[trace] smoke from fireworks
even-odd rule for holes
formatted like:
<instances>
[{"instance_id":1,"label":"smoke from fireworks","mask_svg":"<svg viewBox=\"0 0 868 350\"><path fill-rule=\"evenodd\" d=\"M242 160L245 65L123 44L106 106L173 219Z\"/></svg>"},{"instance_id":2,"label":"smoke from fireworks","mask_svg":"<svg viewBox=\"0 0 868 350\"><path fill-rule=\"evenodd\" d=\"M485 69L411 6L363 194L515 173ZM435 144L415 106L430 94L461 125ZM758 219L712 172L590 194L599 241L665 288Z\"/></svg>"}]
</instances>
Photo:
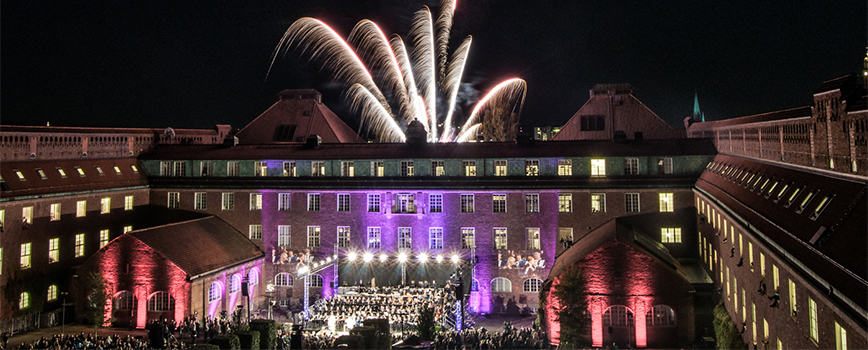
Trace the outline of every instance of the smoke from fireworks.
<instances>
[{"instance_id":1,"label":"smoke from fireworks","mask_svg":"<svg viewBox=\"0 0 868 350\"><path fill-rule=\"evenodd\" d=\"M388 39L377 24L369 20L359 21L345 40L326 24L314 18L305 17L294 22L284 34L272 56L272 66L280 54L295 46L311 55L311 60L320 60L326 68L330 69L335 79L342 81L349 87L347 91L353 110L361 114L362 120L361 127L372 133L382 142L406 142L404 130L409 122L415 119L424 125L430 142L461 142L474 140L482 125L482 113L491 103L507 104L507 109L520 116L526 93L526 83L522 79L512 78L497 84L475 106L464 124L457 128L452 124L456 103L473 37L468 36L449 57L448 50L449 37L456 5L456 0L442 0L441 11L435 23L427 5L415 13L408 37L412 50L408 51L403 39L397 34ZM485 123L498 123L502 121L491 119L505 116L485 116ZM446 110L437 111L438 98L446 103ZM387 91L397 111L393 110L383 91ZM379 72L377 81L373 78L372 71Z\"/></svg>"}]
</instances>

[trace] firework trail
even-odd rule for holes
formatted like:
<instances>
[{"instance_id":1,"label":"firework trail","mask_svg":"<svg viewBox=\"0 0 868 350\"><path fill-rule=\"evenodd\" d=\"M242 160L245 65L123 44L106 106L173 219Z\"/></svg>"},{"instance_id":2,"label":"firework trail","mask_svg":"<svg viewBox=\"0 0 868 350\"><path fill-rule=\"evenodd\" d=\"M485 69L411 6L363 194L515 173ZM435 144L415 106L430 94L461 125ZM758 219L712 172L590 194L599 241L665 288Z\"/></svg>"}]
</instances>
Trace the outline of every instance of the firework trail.
<instances>
[{"instance_id":1,"label":"firework trail","mask_svg":"<svg viewBox=\"0 0 868 350\"><path fill-rule=\"evenodd\" d=\"M357 23L345 42L329 25L313 18L301 18L291 25L284 34L272 56L271 65L292 46L310 55L311 60L321 60L323 66L331 71L334 78L348 85L347 95L351 100L352 109L362 115L361 127L372 132L380 142L406 142L406 136L403 130L411 120L419 120L426 128L429 142L461 142L474 140L483 123L497 123L496 119L481 121L481 113L492 104L509 104L507 109L520 116L526 93L526 82L518 78L513 78L496 85L475 107L462 127L455 129L453 125L453 115L456 109L456 102L472 41L469 35L449 57L448 52L450 33L457 0L442 0L440 13L435 23L429 8L425 6L414 14L413 21L408 37L412 45L409 51L403 39L399 35L386 36L376 23L366 19ZM438 97L444 99L446 106L439 116L437 106ZM384 90L389 92L397 112L393 113L392 106L385 96ZM376 83L371 71L378 72Z\"/></svg>"}]
</instances>

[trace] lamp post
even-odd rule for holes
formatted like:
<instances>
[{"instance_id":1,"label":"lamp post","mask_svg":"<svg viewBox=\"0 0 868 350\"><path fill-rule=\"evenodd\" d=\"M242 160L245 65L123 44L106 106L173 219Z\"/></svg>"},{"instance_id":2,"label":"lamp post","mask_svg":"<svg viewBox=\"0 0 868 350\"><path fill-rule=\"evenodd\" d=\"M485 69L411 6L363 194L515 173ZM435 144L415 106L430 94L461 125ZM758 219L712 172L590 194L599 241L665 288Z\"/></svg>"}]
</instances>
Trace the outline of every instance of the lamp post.
<instances>
[{"instance_id":1,"label":"lamp post","mask_svg":"<svg viewBox=\"0 0 868 350\"><path fill-rule=\"evenodd\" d=\"M61 292L61 295L63 295L62 306L62 335L66 334L65 333L65 313L66 303L65 301L68 294L68 292Z\"/></svg>"},{"instance_id":2,"label":"lamp post","mask_svg":"<svg viewBox=\"0 0 868 350\"><path fill-rule=\"evenodd\" d=\"M269 282L266 287L266 293L268 300L269 309L268 310L268 319L273 319L272 314L273 307L275 304L275 302L273 298L273 294L275 290L275 287L273 283Z\"/></svg>"},{"instance_id":3,"label":"lamp post","mask_svg":"<svg viewBox=\"0 0 868 350\"><path fill-rule=\"evenodd\" d=\"M401 272L401 285L404 286L406 285L406 270L407 254L402 252L398 256L398 260L400 264Z\"/></svg>"}]
</instances>

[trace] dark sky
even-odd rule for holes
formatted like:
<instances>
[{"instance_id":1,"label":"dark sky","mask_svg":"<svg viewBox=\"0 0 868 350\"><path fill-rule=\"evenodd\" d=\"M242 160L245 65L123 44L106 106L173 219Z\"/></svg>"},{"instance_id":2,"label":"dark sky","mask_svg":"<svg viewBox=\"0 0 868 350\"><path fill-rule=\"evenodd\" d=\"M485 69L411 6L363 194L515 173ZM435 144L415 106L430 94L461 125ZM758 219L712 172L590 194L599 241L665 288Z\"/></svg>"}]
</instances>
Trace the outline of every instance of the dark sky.
<instances>
[{"instance_id":1,"label":"dark sky","mask_svg":"<svg viewBox=\"0 0 868 350\"><path fill-rule=\"evenodd\" d=\"M564 124L588 99L588 91L594 84L626 82L634 85L637 97L673 126L692 112L694 91L699 92L700 104L709 119L722 119L810 104L812 91L824 80L861 69L866 47L866 1L730 0L585 1L459 0L452 35L453 48L467 35L475 36L464 80L471 87L482 92L506 77L519 76L528 82L528 94L521 122L525 126ZM0 123L63 126L100 126L209 128L216 124L245 125L277 100L276 93L285 88L315 88L324 93L324 102L352 125L340 84L331 82L328 73L296 51L279 62L266 82L270 55L286 28L299 17L312 16L331 24L345 37L356 22L367 17L380 24L387 33L408 34L412 13L426 3L436 12L438 1L385 0L368 3L361 1L54 1L34 0L0 2L2 29L0 40L0 109Z\"/></svg>"}]
</instances>

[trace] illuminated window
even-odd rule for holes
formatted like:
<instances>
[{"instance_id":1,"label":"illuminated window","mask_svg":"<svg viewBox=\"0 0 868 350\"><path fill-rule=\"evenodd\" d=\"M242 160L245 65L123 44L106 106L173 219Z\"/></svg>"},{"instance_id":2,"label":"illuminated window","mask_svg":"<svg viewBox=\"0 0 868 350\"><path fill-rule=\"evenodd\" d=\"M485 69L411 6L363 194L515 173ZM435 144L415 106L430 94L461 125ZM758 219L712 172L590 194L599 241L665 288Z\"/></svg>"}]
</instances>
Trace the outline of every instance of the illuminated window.
<instances>
[{"instance_id":1,"label":"illuminated window","mask_svg":"<svg viewBox=\"0 0 868 350\"><path fill-rule=\"evenodd\" d=\"M822 199L813 212L810 217L811 220L815 220L819 217L829 204L831 201L835 196L834 194L830 194L832 195L828 195Z\"/></svg>"},{"instance_id":2,"label":"illuminated window","mask_svg":"<svg viewBox=\"0 0 868 350\"><path fill-rule=\"evenodd\" d=\"M234 198L235 193L222 193L222 204L221 208L225 211L234 210Z\"/></svg>"},{"instance_id":3,"label":"illuminated window","mask_svg":"<svg viewBox=\"0 0 868 350\"><path fill-rule=\"evenodd\" d=\"M416 208L414 202L414 194L397 194L395 197L395 205L392 209L392 212L399 213L416 213Z\"/></svg>"},{"instance_id":4,"label":"illuminated window","mask_svg":"<svg viewBox=\"0 0 868 350\"><path fill-rule=\"evenodd\" d=\"M19 309L22 310L27 309L30 305L30 296L28 292L23 292L20 294L19 305Z\"/></svg>"},{"instance_id":5,"label":"illuminated window","mask_svg":"<svg viewBox=\"0 0 868 350\"><path fill-rule=\"evenodd\" d=\"M372 177L383 177L384 175L384 162L382 161L372 161L371 164L371 169L370 173Z\"/></svg>"},{"instance_id":6,"label":"illuminated window","mask_svg":"<svg viewBox=\"0 0 868 350\"><path fill-rule=\"evenodd\" d=\"M838 322L835 322L835 326L836 348L838 350L847 350L847 332L845 328L841 326Z\"/></svg>"},{"instance_id":7,"label":"illuminated window","mask_svg":"<svg viewBox=\"0 0 868 350\"><path fill-rule=\"evenodd\" d=\"M133 172L137 174L139 172L136 165L130 165L130 166L133 171Z\"/></svg>"},{"instance_id":8,"label":"illuminated window","mask_svg":"<svg viewBox=\"0 0 868 350\"><path fill-rule=\"evenodd\" d=\"M380 212L381 210L380 203L381 205L381 199L380 194L368 194L367 197L367 202L368 212Z\"/></svg>"},{"instance_id":9,"label":"illuminated window","mask_svg":"<svg viewBox=\"0 0 868 350\"><path fill-rule=\"evenodd\" d=\"M527 245L526 249L531 250L540 250L540 228L526 228Z\"/></svg>"},{"instance_id":10,"label":"illuminated window","mask_svg":"<svg viewBox=\"0 0 868 350\"><path fill-rule=\"evenodd\" d=\"M476 176L476 161L474 160L463 160L462 163L464 172L464 176Z\"/></svg>"},{"instance_id":11,"label":"illuminated window","mask_svg":"<svg viewBox=\"0 0 868 350\"><path fill-rule=\"evenodd\" d=\"M50 205L50 219L51 221L55 221L60 220L61 214L61 204L59 203L55 203Z\"/></svg>"},{"instance_id":12,"label":"illuminated window","mask_svg":"<svg viewBox=\"0 0 868 350\"><path fill-rule=\"evenodd\" d=\"M531 293L531 292L535 293L540 291L542 284L542 280L535 278L532 278L525 280L523 284L523 291L526 293Z\"/></svg>"},{"instance_id":13,"label":"illuminated window","mask_svg":"<svg viewBox=\"0 0 868 350\"><path fill-rule=\"evenodd\" d=\"M658 172L662 173L663 174L672 174L673 172L673 162L672 158L663 158L658 160Z\"/></svg>"},{"instance_id":14,"label":"illuminated window","mask_svg":"<svg viewBox=\"0 0 868 350\"><path fill-rule=\"evenodd\" d=\"M381 246L381 227L368 227L367 241L367 245L368 249L379 249Z\"/></svg>"},{"instance_id":15,"label":"illuminated window","mask_svg":"<svg viewBox=\"0 0 868 350\"><path fill-rule=\"evenodd\" d=\"M539 160L525 160L525 164L526 176L539 176Z\"/></svg>"},{"instance_id":16,"label":"illuminated window","mask_svg":"<svg viewBox=\"0 0 868 350\"><path fill-rule=\"evenodd\" d=\"M674 197L673 193L659 193L659 200L660 212L674 212Z\"/></svg>"},{"instance_id":17,"label":"illuminated window","mask_svg":"<svg viewBox=\"0 0 868 350\"><path fill-rule=\"evenodd\" d=\"M494 237L495 249L499 250L503 250L507 249L507 228L494 228Z\"/></svg>"},{"instance_id":18,"label":"illuminated window","mask_svg":"<svg viewBox=\"0 0 868 350\"><path fill-rule=\"evenodd\" d=\"M48 288L46 295L47 297L47 301L53 301L57 299L57 286L55 285L50 285Z\"/></svg>"},{"instance_id":19,"label":"illuminated window","mask_svg":"<svg viewBox=\"0 0 868 350\"><path fill-rule=\"evenodd\" d=\"M208 176L212 176L213 174L212 167L212 162L210 161L204 161L200 162L200 176L206 177Z\"/></svg>"},{"instance_id":20,"label":"illuminated window","mask_svg":"<svg viewBox=\"0 0 868 350\"><path fill-rule=\"evenodd\" d=\"M526 199L526 212L531 213L538 213L539 211L539 195L537 194L527 194L525 195Z\"/></svg>"},{"instance_id":21,"label":"illuminated window","mask_svg":"<svg viewBox=\"0 0 868 350\"><path fill-rule=\"evenodd\" d=\"M337 211L342 212L349 212L350 210L350 195L348 194L337 194Z\"/></svg>"},{"instance_id":22,"label":"illuminated window","mask_svg":"<svg viewBox=\"0 0 868 350\"><path fill-rule=\"evenodd\" d=\"M293 280L291 275L287 273L279 273L275 275L275 286L280 287L292 287L293 285Z\"/></svg>"},{"instance_id":23,"label":"illuminated window","mask_svg":"<svg viewBox=\"0 0 868 350\"><path fill-rule=\"evenodd\" d=\"M558 242L572 242L573 240L573 228L571 227L559 227L558 230Z\"/></svg>"},{"instance_id":24,"label":"illuminated window","mask_svg":"<svg viewBox=\"0 0 868 350\"><path fill-rule=\"evenodd\" d=\"M765 255L761 252L759 253L760 259L760 272L761 276L765 277L766 273L765 268Z\"/></svg>"},{"instance_id":25,"label":"illuminated window","mask_svg":"<svg viewBox=\"0 0 868 350\"><path fill-rule=\"evenodd\" d=\"M50 265L50 263L54 263L59 261L59 238L53 238L49 240L48 257L48 261Z\"/></svg>"},{"instance_id":26,"label":"illuminated window","mask_svg":"<svg viewBox=\"0 0 868 350\"><path fill-rule=\"evenodd\" d=\"M124 197L124 210L132 210L134 205L134 196L130 195Z\"/></svg>"},{"instance_id":27,"label":"illuminated window","mask_svg":"<svg viewBox=\"0 0 868 350\"><path fill-rule=\"evenodd\" d=\"M414 162L412 161L401 161L400 165L401 167L401 176L414 176Z\"/></svg>"},{"instance_id":28,"label":"illuminated window","mask_svg":"<svg viewBox=\"0 0 868 350\"><path fill-rule=\"evenodd\" d=\"M398 227L398 249L412 249L412 237L411 228L407 227Z\"/></svg>"},{"instance_id":29,"label":"illuminated window","mask_svg":"<svg viewBox=\"0 0 868 350\"><path fill-rule=\"evenodd\" d=\"M33 206L22 207L22 220L24 224L29 224L33 222Z\"/></svg>"},{"instance_id":30,"label":"illuminated window","mask_svg":"<svg viewBox=\"0 0 868 350\"><path fill-rule=\"evenodd\" d=\"M595 176L600 177L606 176L606 170L605 159L591 159L591 176Z\"/></svg>"},{"instance_id":31,"label":"illuminated window","mask_svg":"<svg viewBox=\"0 0 868 350\"><path fill-rule=\"evenodd\" d=\"M178 192L169 192L168 195L168 200L167 207L173 209L178 209L180 206L180 193Z\"/></svg>"},{"instance_id":32,"label":"illuminated window","mask_svg":"<svg viewBox=\"0 0 868 350\"><path fill-rule=\"evenodd\" d=\"M18 169L14 169L13 171L15 172L17 176L20 181L26 181L26 179L23 173Z\"/></svg>"},{"instance_id":33,"label":"illuminated window","mask_svg":"<svg viewBox=\"0 0 868 350\"><path fill-rule=\"evenodd\" d=\"M67 178L67 175L63 169L59 167L56 167L56 169L62 178Z\"/></svg>"},{"instance_id":34,"label":"illuminated window","mask_svg":"<svg viewBox=\"0 0 868 350\"><path fill-rule=\"evenodd\" d=\"M559 202L559 212L571 212L573 211L572 206L572 194L568 193L565 194L561 193L563 194L559 194L558 198Z\"/></svg>"},{"instance_id":35,"label":"illuminated window","mask_svg":"<svg viewBox=\"0 0 868 350\"><path fill-rule=\"evenodd\" d=\"M812 298L808 297L809 315L809 326L810 336L812 340L816 343L818 343L818 325L817 304Z\"/></svg>"},{"instance_id":36,"label":"illuminated window","mask_svg":"<svg viewBox=\"0 0 868 350\"><path fill-rule=\"evenodd\" d=\"M661 243L681 243L681 228L661 228Z\"/></svg>"},{"instance_id":37,"label":"illuminated window","mask_svg":"<svg viewBox=\"0 0 868 350\"><path fill-rule=\"evenodd\" d=\"M267 163L262 161L258 161L254 163L254 176L261 177L267 176Z\"/></svg>"},{"instance_id":38,"label":"illuminated window","mask_svg":"<svg viewBox=\"0 0 868 350\"><path fill-rule=\"evenodd\" d=\"M104 176L105 174L103 170L102 170L100 166L96 166L93 168L95 168L100 176ZM176 169L178 169L178 165L179 163L183 166L184 163L182 162L175 162ZM177 175L178 174L184 174L181 172L175 172L176 176L184 176L182 175Z\"/></svg>"},{"instance_id":39,"label":"illuminated window","mask_svg":"<svg viewBox=\"0 0 868 350\"><path fill-rule=\"evenodd\" d=\"M675 314L674 310L670 307L665 305L655 305L646 314L646 326L653 327L659 327L676 326Z\"/></svg>"},{"instance_id":40,"label":"illuminated window","mask_svg":"<svg viewBox=\"0 0 868 350\"><path fill-rule=\"evenodd\" d=\"M442 202L443 204L442 194L430 194L429 197L429 212L433 213L437 213L442 212Z\"/></svg>"},{"instance_id":41,"label":"illuminated window","mask_svg":"<svg viewBox=\"0 0 868 350\"><path fill-rule=\"evenodd\" d=\"M25 243L20 245L20 265L21 269L27 269L31 267L31 243Z\"/></svg>"},{"instance_id":42,"label":"illuminated window","mask_svg":"<svg viewBox=\"0 0 868 350\"><path fill-rule=\"evenodd\" d=\"M337 242L338 248L348 248L350 243L350 226L337 226Z\"/></svg>"},{"instance_id":43,"label":"illuminated window","mask_svg":"<svg viewBox=\"0 0 868 350\"><path fill-rule=\"evenodd\" d=\"M353 177L354 175L354 162L350 161L342 161L341 164L341 176L344 177Z\"/></svg>"},{"instance_id":44,"label":"illuminated window","mask_svg":"<svg viewBox=\"0 0 868 350\"><path fill-rule=\"evenodd\" d=\"M205 192L196 192L194 195L194 209L197 210L206 210L206 202L207 197Z\"/></svg>"},{"instance_id":45,"label":"illuminated window","mask_svg":"<svg viewBox=\"0 0 868 350\"><path fill-rule=\"evenodd\" d=\"M311 172L312 170L311 176L315 177L319 177L326 176L326 171L325 162L321 161L314 161L312 162L311 163Z\"/></svg>"},{"instance_id":46,"label":"illuminated window","mask_svg":"<svg viewBox=\"0 0 868 350\"><path fill-rule=\"evenodd\" d=\"M115 170L116 174L120 176L121 175L122 175L120 168L118 166L114 166L113 169Z\"/></svg>"},{"instance_id":47,"label":"illuminated window","mask_svg":"<svg viewBox=\"0 0 868 350\"><path fill-rule=\"evenodd\" d=\"M445 162L442 160L432 160L431 163L431 175L436 176L444 176L446 175L445 168Z\"/></svg>"},{"instance_id":48,"label":"illuminated window","mask_svg":"<svg viewBox=\"0 0 868 350\"><path fill-rule=\"evenodd\" d=\"M254 268L249 271L247 275L248 280L248 284L249 286L253 286L258 285L259 281L259 275L257 269Z\"/></svg>"},{"instance_id":49,"label":"illuminated window","mask_svg":"<svg viewBox=\"0 0 868 350\"><path fill-rule=\"evenodd\" d=\"M462 245L461 249L471 249L475 248L475 228L461 228Z\"/></svg>"},{"instance_id":50,"label":"illuminated window","mask_svg":"<svg viewBox=\"0 0 868 350\"><path fill-rule=\"evenodd\" d=\"M788 280L788 286L790 310L790 315L794 317L795 317L798 310L797 309L796 287L795 283L791 280Z\"/></svg>"},{"instance_id":51,"label":"illuminated window","mask_svg":"<svg viewBox=\"0 0 868 350\"><path fill-rule=\"evenodd\" d=\"M47 178L47 176L43 170L39 168L36 168L36 170L38 174L42 180L46 180Z\"/></svg>"},{"instance_id":52,"label":"illuminated window","mask_svg":"<svg viewBox=\"0 0 868 350\"><path fill-rule=\"evenodd\" d=\"M507 167L507 160L494 160L494 164L495 170L494 175L497 176L507 176L508 172Z\"/></svg>"},{"instance_id":53,"label":"illuminated window","mask_svg":"<svg viewBox=\"0 0 868 350\"><path fill-rule=\"evenodd\" d=\"M101 248L108 244L110 239L110 234L108 229L102 229L104 230L100 230L99 243L99 247Z\"/></svg>"},{"instance_id":54,"label":"illuminated window","mask_svg":"<svg viewBox=\"0 0 868 350\"><path fill-rule=\"evenodd\" d=\"M639 193L625 193L626 212L640 212L640 200Z\"/></svg>"},{"instance_id":55,"label":"illuminated window","mask_svg":"<svg viewBox=\"0 0 868 350\"><path fill-rule=\"evenodd\" d=\"M175 301L173 297L171 297L169 293L164 291L154 293L149 299L147 307L149 311L173 311L175 306Z\"/></svg>"},{"instance_id":56,"label":"illuminated window","mask_svg":"<svg viewBox=\"0 0 868 350\"><path fill-rule=\"evenodd\" d=\"M320 209L320 194L308 194L308 199L307 203L308 211L319 211Z\"/></svg>"},{"instance_id":57,"label":"illuminated window","mask_svg":"<svg viewBox=\"0 0 868 350\"><path fill-rule=\"evenodd\" d=\"M443 249L443 229L439 227L430 227L429 230L429 250L438 250Z\"/></svg>"},{"instance_id":58,"label":"illuminated window","mask_svg":"<svg viewBox=\"0 0 868 350\"><path fill-rule=\"evenodd\" d=\"M76 171L80 176L80 177L84 177L86 176L84 170L77 166L74 166L74 168Z\"/></svg>"},{"instance_id":59,"label":"illuminated window","mask_svg":"<svg viewBox=\"0 0 868 350\"><path fill-rule=\"evenodd\" d=\"M773 284L773 291L778 292L779 284L779 271L777 266L773 264L772 266Z\"/></svg>"},{"instance_id":60,"label":"illuminated window","mask_svg":"<svg viewBox=\"0 0 868 350\"><path fill-rule=\"evenodd\" d=\"M231 294L239 292L241 288L241 280L239 276L237 275L233 275L229 278L228 285L228 293Z\"/></svg>"},{"instance_id":61,"label":"illuminated window","mask_svg":"<svg viewBox=\"0 0 868 350\"><path fill-rule=\"evenodd\" d=\"M285 177L296 177L297 175L296 169L296 165L294 161L287 161L283 162L283 171L282 175Z\"/></svg>"},{"instance_id":62,"label":"illuminated window","mask_svg":"<svg viewBox=\"0 0 868 350\"><path fill-rule=\"evenodd\" d=\"M238 161L228 161L227 164L227 176L233 177L238 176L239 176L240 170L240 166Z\"/></svg>"},{"instance_id":63,"label":"illuminated window","mask_svg":"<svg viewBox=\"0 0 868 350\"><path fill-rule=\"evenodd\" d=\"M470 213L474 212L474 195L472 194L462 194L460 195L461 205L461 212L464 213Z\"/></svg>"},{"instance_id":64,"label":"illuminated window","mask_svg":"<svg viewBox=\"0 0 868 350\"><path fill-rule=\"evenodd\" d=\"M252 224L254 225L249 225L249 238L252 239L261 240L262 238L262 225L260 224Z\"/></svg>"},{"instance_id":65,"label":"illuminated window","mask_svg":"<svg viewBox=\"0 0 868 350\"><path fill-rule=\"evenodd\" d=\"M75 238L74 255L76 257L80 257L84 256L85 250L85 233L75 234Z\"/></svg>"},{"instance_id":66,"label":"illuminated window","mask_svg":"<svg viewBox=\"0 0 868 350\"><path fill-rule=\"evenodd\" d=\"M279 193L278 196L278 211L288 211L290 210L291 198L291 194L289 193Z\"/></svg>"},{"instance_id":67,"label":"illuminated window","mask_svg":"<svg viewBox=\"0 0 868 350\"><path fill-rule=\"evenodd\" d=\"M636 175L639 173L638 168L638 158L626 158L625 160L624 167L624 171L625 175Z\"/></svg>"},{"instance_id":68,"label":"illuminated window","mask_svg":"<svg viewBox=\"0 0 868 350\"><path fill-rule=\"evenodd\" d=\"M498 213L505 213L507 210L506 202L508 197L504 194L494 194L493 197L493 212Z\"/></svg>"},{"instance_id":69,"label":"illuminated window","mask_svg":"<svg viewBox=\"0 0 868 350\"><path fill-rule=\"evenodd\" d=\"M561 176L571 176L572 174L572 163L571 159L559 159L558 162L558 175Z\"/></svg>"},{"instance_id":70,"label":"illuminated window","mask_svg":"<svg viewBox=\"0 0 868 350\"><path fill-rule=\"evenodd\" d=\"M806 207L810 204L811 200L815 197L819 190L814 190L807 194L805 198L802 201L796 211L796 213L802 213Z\"/></svg>"},{"instance_id":71,"label":"illuminated window","mask_svg":"<svg viewBox=\"0 0 868 350\"><path fill-rule=\"evenodd\" d=\"M322 288L323 286L323 280L322 276L314 274L315 275L309 275L305 277L305 282L311 287L318 288Z\"/></svg>"},{"instance_id":72,"label":"illuminated window","mask_svg":"<svg viewBox=\"0 0 868 350\"><path fill-rule=\"evenodd\" d=\"M605 199L605 194L599 193L591 193L591 212L606 212Z\"/></svg>"},{"instance_id":73,"label":"illuminated window","mask_svg":"<svg viewBox=\"0 0 868 350\"><path fill-rule=\"evenodd\" d=\"M251 211L261 210L262 208L262 194L260 193L250 193L249 203L249 207Z\"/></svg>"},{"instance_id":74,"label":"illuminated window","mask_svg":"<svg viewBox=\"0 0 868 350\"><path fill-rule=\"evenodd\" d=\"M291 232L291 225L278 225L278 246L285 247L290 246Z\"/></svg>"},{"instance_id":75,"label":"illuminated window","mask_svg":"<svg viewBox=\"0 0 868 350\"><path fill-rule=\"evenodd\" d=\"M181 177L186 176L186 162L184 161L177 161L173 163L173 169L172 176L176 176ZM97 168L98 171L101 176L104 175L100 168L98 166Z\"/></svg>"},{"instance_id":76,"label":"illuminated window","mask_svg":"<svg viewBox=\"0 0 868 350\"><path fill-rule=\"evenodd\" d=\"M133 230L133 228L130 224L130 226L124 226L123 229L123 233L125 233L129 232Z\"/></svg>"},{"instance_id":77,"label":"illuminated window","mask_svg":"<svg viewBox=\"0 0 868 350\"><path fill-rule=\"evenodd\" d=\"M510 280L502 277L496 277L491 282L491 292L511 293L512 289Z\"/></svg>"},{"instance_id":78,"label":"illuminated window","mask_svg":"<svg viewBox=\"0 0 868 350\"><path fill-rule=\"evenodd\" d=\"M101 206L100 208L101 214L106 214L110 212L111 208L111 198L109 197L105 197L101 199Z\"/></svg>"}]
</instances>

